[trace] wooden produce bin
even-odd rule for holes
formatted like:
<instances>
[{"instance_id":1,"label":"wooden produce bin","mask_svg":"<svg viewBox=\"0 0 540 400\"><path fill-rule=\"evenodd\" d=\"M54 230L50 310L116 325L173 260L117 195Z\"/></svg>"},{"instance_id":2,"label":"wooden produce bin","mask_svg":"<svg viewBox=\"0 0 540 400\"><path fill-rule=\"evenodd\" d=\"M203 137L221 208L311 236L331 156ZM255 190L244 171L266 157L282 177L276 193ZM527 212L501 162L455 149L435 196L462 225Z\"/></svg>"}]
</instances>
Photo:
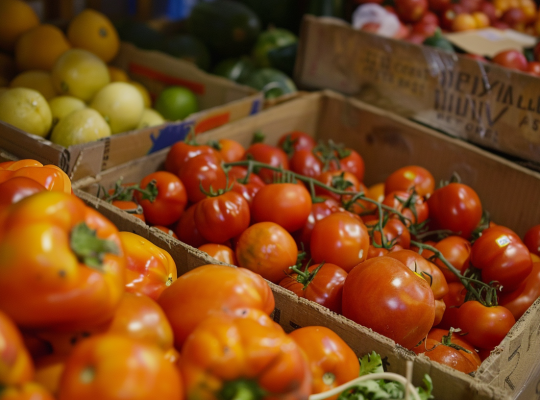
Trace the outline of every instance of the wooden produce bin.
<instances>
[{"instance_id":1,"label":"wooden produce bin","mask_svg":"<svg viewBox=\"0 0 540 400\"><path fill-rule=\"evenodd\" d=\"M447 179L456 171L464 182L473 187L496 223L512 228L522 236L532 225L540 223L540 209L532 206L540 196L540 174L526 169L458 139L447 136L380 109L330 91L325 91L307 95L264 111L259 114L207 132L200 136L200 143L219 138L232 138L248 146L254 132L261 131L266 137L266 142L276 144L281 134L294 130L302 130L321 140L332 139L358 151L364 159L366 167L365 182L368 186L382 181L397 168L408 165L420 165L431 171L437 181ZM437 399L471 398L459 389L452 388L448 382L457 375L468 382L487 383L492 388L499 388L513 398L536 389L538 375L535 371L540 349L540 299L536 302L516 324L498 348L483 363L470 382L469 377L421 357L417 357L390 340L344 318L323 310L315 304L292 298L294 304L302 304L302 309L315 311L299 311L292 307L279 307L279 313L294 322L293 326L323 323L332 325L337 331L359 354L369 351L369 346L383 346L385 356L389 357L389 371L403 373L406 359L415 359L415 383L419 384L423 373L429 373L435 381ZM95 195L100 184L109 189L121 178L126 182L136 182L149 173L162 168L168 150L162 151L103 172L92 178L74 182L74 186ZM369 335L369 341L365 342L361 335Z\"/></svg>"},{"instance_id":2,"label":"wooden produce bin","mask_svg":"<svg viewBox=\"0 0 540 400\"><path fill-rule=\"evenodd\" d=\"M483 63L464 56L356 30L343 20L305 16L302 25L295 74L295 79L300 88L317 89L332 89L401 115L452 135L493 150L540 164L540 79L532 75L501 67L492 63Z\"/></svg>"},{"instance_id":3,"label":"wooden produce bin","mask_svg":"<svg viewBox=\"0 0 540 400\"><path fill-rule=\"evenodd\" d=\"M224 78L209 74L199 69L193 64L156 51L141 50L130 44L122 43L119 53L112 64L125 70L132 79L145 85L153 98L157 96L161 90L167 86L176 85L186 86L195 92L201 110L182 121L168 123L158 126L118 134L90 143L65 147L55 144L44 138L24 132L0 120L0 147L20 158L31 158L46 164L55 164L62 168L74 181L87 176L93 176L102 171L163 149L184 138L191 129L199 133L245 117L258 112L262 109L264 101L263 95L246 86L239 85Z\"/></svg>"}]
</instances>

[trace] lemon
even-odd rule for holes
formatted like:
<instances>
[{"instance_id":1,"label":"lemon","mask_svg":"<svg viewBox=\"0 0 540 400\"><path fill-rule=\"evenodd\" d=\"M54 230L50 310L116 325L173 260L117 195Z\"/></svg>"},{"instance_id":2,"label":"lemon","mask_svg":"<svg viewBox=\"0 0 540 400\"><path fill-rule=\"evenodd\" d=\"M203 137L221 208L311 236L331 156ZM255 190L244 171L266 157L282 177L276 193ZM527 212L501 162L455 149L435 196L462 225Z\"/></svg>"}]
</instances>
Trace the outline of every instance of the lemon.
<instances>
[{"instance_id":1,"label":"lemon","mask_svg":"<svg viewBox=\"0 0 540 400\"><path fill-rule=\"evenodd\" d=\"M53 86L51 75L48 72L39 70L32 70L23 72L18 75L11 81L10 88L23 87L35 90L39 92L48 100L56 96L55 90Z\"/></svg>"},{"instance_id":2,"label":"lemon","mask_svg":"<svg viewBox=\"0 0 540 400\"><path fill-rule=\"evenodd\" d=\"M110 126L112 134L128 131L136 128L141 118L144 108L144 102L142 97L138 90L131 84L123 82L113 82L102 88L95 96L89 106L96 110L103 116Z\"/></svg>"},{"instance_id":3,"label":"lemon","mask_svg":"<svg viewBox=\"0 0 540 400\"><path fill-rule=\"evenodd\" d=\"M91 142L111 135L111 130L107 123L104 119L97 111L90 108L85 108L80 110L74 111L60 120L53 130L50 140L54 143L67 147L74 145Z\"/></svg>"},{"instance_id":4,"label":"lemon","mask_svg":"<svg viewBox=\"0 0 540 400\"><path fill-rule=\"evenodd\" d=\"M158 112L154 110L149 108L145 108L142 114L141 118L137 127L137 129L140 129L148 127L160 125L166 122L164 119Z\"/></svg>"},{"instance_id":5,"label":"lemon","mask_svg":"<svg viewBox=\"0 0 540 400\"><path fill-rule=\"evenodd\" d=\"M110 75L106 64L97 56L87 50L79 49L70 49L60 56L56 62L52 70L52 78L54 86L57 92L62 95L69 95L74 96L86 102L90 101L98 91L110 82Z\"/></svg>"},{"instance_id":6,"label":"lemon","mask_svg":"<svg viewBox=\"0 0 540 400\"><path fill-rule=\"evenodd\" d=\"M71 96L58 96L49 100L49 104L51 111L53 119L53 126L66 116L75 111L80 110L86 108L86 104L81 100L75 97Z\"/></svg>"},{"instance_id":7,"label":"lemon","mask_svg":"<svg viewBox=\"0 0 540 400\"><path fill-rule=\"evenodd\" d=\"M52 115L48 104L44 97L36 90L25 88L13 88L5 91L0 94L0 120L12 125L26 132L37 135L42 137L46 137L51 127L52 121Z\"/></svg>"},{"instance_id":8,"label":"lemon","mask_svg":"<svg viewBox=\"0 0 540 400\"><path fill-rule=\"evenodd\" d=\"M131 84L140 92L140 93L143 97L144 103L144 107L146 108L150 108L151 106L151 98L149 93L145 86L140 83L136 81L131 81L131 80L127 82Z\"/></svg>"},{"instance_id":9,"label":"lemon","mask_svg":"<svg viewBox=\"0 0 540 400\"><path fill-rule=\"evenodd\" d=\"M166 88L159 94L154 107L165 119L173 121L180 120L185 118L192 113L197 112L199 108L197 99L194 93L190 90L184 87L178 86L171 86Z\"/></svg>"}]
</instances>

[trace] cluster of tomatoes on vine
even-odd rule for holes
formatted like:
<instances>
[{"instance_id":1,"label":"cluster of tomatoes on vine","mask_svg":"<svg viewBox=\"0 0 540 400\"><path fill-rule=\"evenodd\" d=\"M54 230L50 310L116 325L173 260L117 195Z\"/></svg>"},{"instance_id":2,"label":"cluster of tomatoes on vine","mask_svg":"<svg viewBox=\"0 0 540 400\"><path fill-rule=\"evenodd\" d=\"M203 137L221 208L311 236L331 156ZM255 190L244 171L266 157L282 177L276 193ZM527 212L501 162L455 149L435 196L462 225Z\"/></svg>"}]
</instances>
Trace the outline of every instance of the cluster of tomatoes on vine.
<instances>
[{"instance_id":1,"label":"cluster of tomatoes on vine","mask_svg":"<svg viewBox=\"0 0 540 400\"><path fill-rule=\"evenodd\" d=\"M453 367L471 373L503 339L516 321L540 294L539 285L531 283L536 272L530 250L516 233L486 220L480 199L472 187L453 181L436 189L433 175L421 166L407 166L394 171L385 181L367 188L364 184L364 162L357 151L331 142L318 144L304 132L294 131L282 135L276 146L256 141L246 149L237 141L228 138L201 145L189 140L172 145L165 163L165 170L149 174L139 184L112 194L112 199L132 191L149 224L162 225L184 242L206 252L221 261L247 268L262 276L392 339L405 347L442 360L437 354L455 350L466 359ZM430 334L438 335L436 346L429 346ZM459 340L466 343L473 350L465 351L467 346L454 344Z\"/></svg>"}]
</instances>

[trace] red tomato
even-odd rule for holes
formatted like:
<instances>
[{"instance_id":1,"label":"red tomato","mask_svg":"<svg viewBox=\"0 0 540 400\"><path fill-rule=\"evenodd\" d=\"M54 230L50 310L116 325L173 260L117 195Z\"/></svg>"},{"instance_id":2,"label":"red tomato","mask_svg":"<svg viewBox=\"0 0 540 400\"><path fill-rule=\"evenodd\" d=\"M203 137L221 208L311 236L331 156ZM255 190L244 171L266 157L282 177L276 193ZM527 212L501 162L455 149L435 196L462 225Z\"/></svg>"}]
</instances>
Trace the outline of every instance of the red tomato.
<instances>
[{"instance_id":1,"label":"red tomato","mask_svg":"<svg viewBox=\"0 0 540 400\"><path fill-rule=\"evenodd\" d=\"M311 235L310 244L310 252L315 263L327 262L338 265L346 271L350 271L353 267L367 258L370 241L368 231L364 223L346 212L336 212L316 222Z\"/></svg>"},{"instance_id":2,"label":"red tomato","mask_svg":"<svg viewBox=\"0 0 540 400\"><path fill-rule=\"evenodd\" d=\"M355 193L360 191L360 182L355 175L349 172L341 170L330 171L322 172L316 179L325 185L341 191L355 192ZM344 201L350 200L350 197L337 194L324 188L315 185L315 191L317 195L322 195L332 197L339 201L342 197Z\"/></svg>"},{"instance_id":3,"label":"red tomato","mask_svg":"<svg viewBox=\"0 0 540 400\"><path fill-rule=\"evenodd\" d=\"M303 185L294 183L276 183L269 184L259 190L253 199L252 206L252 217L254 222L273 222L278 224L290 232L296 231L304 226L310 214L312 205L312 201L310 193Z\"/></svg>"},{"instance_id":4,"label":"red tomato","mask_svg":"<svg viewBox=\"0 0 540 400\"><path fill-rule=\"evenodd\" d=\"M428 282L434 294L434 299L442 299L448 292L448 285L444 276L438 267L414 251L405 249L405 250L390 252L385 256L394 258L400 261L412 271L417 273Z\"/></svg>"},{"instance_id":5,"label":"red tomato","mask_svg":"<svg viewBox=\"0 0 540 400\"><path fill-rule=\"evenodd\" d=\"M163 292L158 301L170 322L173 329L175 347L180 351L185 340L198 324L212 314L226 309L231 310L248 307L255 308L269 314L273 311L275 304L273 294L269 286L261 276L243 268L236 268L211 264L198 267L178 277L176 281Z\"/></svg>"},{"instance_id":6,"label":"red tomato","mask_svg":"<svg viewBox=\"0 0 540 400\"><path fill-rule=\"evenodd\" d=\"M439 340L432 338L429 336L420 344L412 349L416 354L423 354L433 361L440 363L467 374L471 373L477 370L480 365L475 362L471 361L467 352L450 346L443 343ZM458 335L453 335L452 338L451 343L461 346L460 344L456 343L454 338ZM472 350L476 355L476 351L472 347Z\"/></svg>"},{"instance_id":7,"label":"red tomato","mask_svg":"<svg viewBox=\"0 0 540 400\"><path fill-rule=\"evenodd\" d=\"M141 180L140 189L146 189L149 193L143 193L136 191L134 195L138 203L142 206L147 223L154 225L169 225L177 221L183 213L187 203L187 196L185 187L181 180L172 173L164 171L157 171L146 176Z\"/></svg>"},{"instance_id":8,"label":"red tomato","mask_svg":"<svg viewBox=\"0 0 540 400\"><path fill-rule=\"evenodd\" d=\"M460 346L465 349L470 351L470 353L464 352L464 356L479 367L482 361L478 353L475 349L467 340L467 336L454 333L450 337L451 342ZM447 329L433 328L429 333L427 337L441 342L444 336L449 336L449 330Z\"/></svg>"},{"instance_id":9,"label":"red tomato","mask_svg":"<svg viewBox=\"0 0 540 400\"><path fill-rule=\"evenodd\" d=\"M206 253L211 257L219 261L233 265L237 264L236 258L233 250L229 247L225 245L219 244L208 243L201 246L197 249Z\"/></svg>"},{"instance_id":10,"label":"red tomato","mask_svg":"<svg viewBox=\"0 0 540 400\"><path fill-rule=\"evenodd\" d=\"M178 237L173 230L167 227L160 225L154 225L153 228L155 228L176 239L178 239Z\"/></svg>"},{"instance_id":11,"label":"red tomato","mask_svg":"<svg viewBox=\"0 0 540 400\"><path fill-rule=\"evenodd\" d=\"M444 7L440 15L440 22L441 28L448 30L452 28L453 23L457 16L460 14L466 13L467 11L466 7L459 3L454 3L450 2L450 4Z\"/></svg>"},{"instance_id":12,"label":"red tomato","mask_svg":"<svg viewBox=\"0 0 540 400\"><path fill-rule=\"evenodd\" d=\"M231 190L243 196L251 207L252 201L256 194L265 184L259 176L253 173L250 174L248 179L246 183L244 183L245 178L247 175L247 168L242 167L238 166L232 166L228 171L229 180L234 182Z\"/></svg>"},{"instance_id":13,"label":"red tomato","mask_svg":"<svg viewBox=\"0 0 540 400\"><path fill-rule=\"evenodd\" d=\"M307 271L303 269L302 273L292 273L279 282L279 285L294 292L297 296L302 297L322 305L339 314L341 313L343 285L347 275L347 272L335 264L325 263L308 266Z\"/></svg>"},{"instance_id":14,"label":"red tomato","mask_svg":"<svg viewBox=\"0 0 540 400\"><path fill-rule=\"evenodd\" d=\"M531 74L536 76L540 76L540 62L536 61L531 61L533 62L528 62L527 66L526 71L527 72Z\"/></svg>"},{"instance_id":15,"label":"red tomato","mask_svg":"<svg viewBox=\"0 0 540 400\"><path fill-rule=\"evenodd\" d=\"M339 166L336 168L351 173L361 182L364 180L365 166L364 161L360 154L354 150L347 148L342 151L338 152L339 160Z\"/></svg>"},{"instance_id":16,"label":"red tomato","mask_svg":"<svg viewBox=\"0 0 540 400\"><path fill-rule=\"evenodd\" d=\"M198 229L195 223L195 212L197 204L193 204L193 205L186 209L184 213L183 213L175 227L174 231L180 241L185 243L193 247L198 247L208 242L202 235Z\"/></svg>"},{"instance_id":17,"label":"red tomato","mask_svg":"<svg viewBox=\"0 0 540 400\"><path fill-rule=\"evenodd\" d=\"M519 286L516 290L506 294L502 294L499 299L499 304L510 310L510 311L514 316L517 321L536 300L540 295L540 262L534 262L531 273L528 276Z\"/></svg>"},{"instance_id":18,"label":"red tomato","mask_svg":"<svg viewBox=\"0 0 540 400\"><path fill-rule=\"evenodd\" d=\"M294 152L289 161L290 169L294 172L308 177L317 178L321 174L322 170L322 162L316 157L311 150L298 150Z\"/></svg>"},{"instance_id":19,"label":"red tomato","mask_svg":"<svg viewBox=\"0 0 540 400\"><path fill-rule=\"evenodd\" d=\"M444 10L450 3L451 5L451 0L428 0L429 9L435 12L440 12ZM428 13L425 14L429 14L429 11Z\"/></svg>"},{"instance_id":20,"label":"red tomato","mask_svg":"<svg viewBox=\"0 0 540 400\"><path fill-rule=\"evenodd\" d=\"M224 162L234 162L242 160L245 152L245 148L239 142L231 139L223 138L216 141L212 141L208 143L219 152Z\"/></svg>"},{"instance_id":21,"label":"red tomato","mask_svg":"<svg viewBox=\"0 0 540 400\"><path fill-rule=\"evenodd\" d=\"M396 0L395 3L396 12L402 21L411 23L420 20L426 12L428 8L428 4L427 0Z\"/></svg>"},{"instance_id":22,"label":"red tomato","mask_svg":"<svg viewBox=\"0 0 540 400\"><path fill-rule=\"evenodd\" d=\"M458 320L459 308L464 302L466 295L466 291L464 285L460 282L452 282L448 284L448 292L443 298L446 308L443 315L441 322L438 324L438 328L447 329L454 328L458 328Z\"/></svg>"},{"instance_id":23,"label":"red tomato","mask_svg":"<svg viewBox=\"0 0 540 400\"><path fill-rule=\"evenodd\" d=\"M248 148L245 153L244 159L252 158L253 160L265 163L275 167L281 167L285 170L289 170L289 163L287 155L283 150L278 147L262 143L255 143ZM262 178L265 183L269 183L273 182L273 179L276 172L267 168L262 168L256 173Z\"/></svg>"},{"instance_id":24,"label":"red tomato","mask_svg":"<svg viewBox=\"0 0 540 400\"><path fill-rule=\"evenodd\" d=\"M472 233L482 219L482 206L479 198L476 192L470 187L464 184L458 183L451 183L434 191L432 195L428 198L428 203L431 229L443 229L451 231L468 240Z\"/></svg>"},{"instance_id":25,"label":"red tomato","mask_svg":"<svg viewBox=\"0 0 540 400\"><path fill-rule=\"evenodd\" d=\"M236 256L239 266L250 270L261 275L264 278L274 283L281 281L289 267L296 264L298 249L294 240L290 234L278 224L271 222L261 222L252 225L241 234L236 245Z\"/></svg>"},{"instance_id":26,"label":"red tomato","mask_svg":"<svg viewBox=\"0 0 540 400\"><path fill-rule=\"evenodd\" d=\"M419 343L428 333L433 323L435 315L435 304L433 292L426 281L418 276L398 260L383 256L368 260L359 264L350 271L344 284L342 312L344 316L393 340L404 347L411 349Z\"/></svg>"},{"instance_id":27,"label":"red tomato","mask_svg":"<svg viewBox=\"0 0 540 400\"><path fill-rule=\"evenodd\" d=\"M39 192L47 190L44 186L31 178L21 176L19 177L13 177L5 181L0 183L0 211L10 205L19 201L24 198Z\"/></svg>"},{"instance_id":28,"label":"red tomato","mask_svg":"<svg viewBox=\"0 0 540 400\"><path fill-rule=\"evenodd\" d=\"M113 334L93 336L79 343L68 358L61 379L58 396L58 400L77 400L132 398L153 398L167 400L173 400L183 399L183 388L179 373L173 364L164 358L165 353L158 347L126 336Z\"/></svg>"},{"instance_id":29,"label":"red tomato","mask_svg":"<svg viewBox=\"0 0 540 400\"><path fill-rule=\"evenodd\" d=\"M528 230L523 237L523 241L531 253L540 256L540 225L535 225Z\"/></svg>"},{"instance_id":30,"label":"red tomato","mask_svg":"<svg viewBox=\"0 0 540 400\"><path fill-rule=\"evenodd\" d=\"M434 245L435 248L440 251L444 258L459 271L463 273L468 270L471 250L471 245L469 241L458 236L448 236L447 238L443 239ZM442 261L436 258L434 262L438 266L448 282L458 282L459 278L451 271L446 267Z\"/></svg>"},{"instance_id":31,"label":"red tomato","mask_svg":"<svg viewBox=\"0 0 540 400\"><path fill-rule=\"evenodd\" d=\"M470 262L477 268L482 269L482 280L487 283L496 281L501 285L504 292L509 292L516 289L527 277L532 272L532 261L529 250L515 233L497 226L491 228L485 229L480 237L474 243L471 250L471 255Z\"/></svg>"},{"instance_id":32,"label":"red tomato","mask_svg":"<svg viewBox=\"0 0 540 400\"><path fill-rule=\"evenodd\" d=\"M487 307L477 301L467 301L459 308L458 317L458 327L462 330L462 334L467 334L467 341L472 345L481 349L492 349L499 345L515 323L515 318L509 310L501 306L497 306Z\"/></svg>"},{"instance_id":33,"label":"red tomato","mask_svg":"<svg viewBox=\"0 0 540 400\"><path fill-rule=\"evenodd\" d=\"M307 356L312 374L312 386L311 393L314 394L324 392L348 382L359 376L360 370L358 358L352 349L333 331L327 327L319 326L309 326L294 330L289 335L299 346ZM337 395L331 397L327 397L327 400L335 400L339 396Z\"/></svg>"},{"instance_id":34,"label":"red tomato","mask_svg":"<svg viewBox=\"0 0 540 400\"><path fill-rule=\"evenodd\" d=\"M294 154L294 152L301 150L305 150L310 151L316 146L316 142L314 138L308 134L304 132L300 131L292 131L281 136L278 142L278 147L280 147L284 152L290 156Z\"/></svg>"},{"instance_id":35,"label":"red tomato","mask_svg":"<svg viewBox=\"0 0 540 400\"><path fill-rule=\"evenodd\" d=\"M522 71L526 71L528 63L526 57L519 51L514 49L510 49L498 53L493 57L491 61L504 67L512 69L516 69Z\"/></svg>"},{"instance_id":36,"label":"red tomato","mask_svg":"<svg viewBox=\"0 0 540 400\"><path fill-rule=\"evenodd\" d=\"M133 201L121 200L113 200L110 204L120 209L125 211L129 214L145 222L144 210L141 206Z\"/></svg>"},{"instance_id":37,"label":"red tomato","mask_svg":"<svg viewBox=\"0 0 540 400\"><path fill-rule=\"evenodd\" d=\"M408 191L414 187L418 195L423 196L430 194L434 191L435 183L433 175L425 168L418 166L406 166L395 171L386 178L385 185L385 195L395 191Z\"/></svg>"},{"instance_id":38,"label":"red tomato","mask_svg":"<svg viewBox=\"0 0 540 400\"><path fill-rule=\"evenodd\" d=\"M207 197L200 188L209 193L211 187L213 191L224 190L227 185L227 177L225 172L221 166L220 158L214 155L208 154L202 154L187 160L178 172L178 176L183 183L185 187L189 201L195 203Z\"/></svg>"},{"instance_id":39,"label":"red tomato","mask_svg":"<svg viewBox=\"0 0 540 400\"><path fill-rule=\"evenodd\" d=\"M177 142L171 146L165 161L165 170L176 175L185 162L189 159L201 154L210 154L219 157L219 153L209 145L203 145L195 144L192 142Z\"/></svg>"},{"instance_id":40,"label":"red tomato","mask_svg":"<svg viewBox=\"0 0 540 400\"><path fill-rule=\"evenodd\" d=\"M393 246L398 245L407 250L410 246L410 233L403 223L399 220L394 218L389 218L383 228L384 237L387 243L393 244ZM382 247L381 233L380 230L374 228L378 224L378 220L366 222L366 226L371 229L372 238L373 242Z\"/></svg>"},{"instance_id":41,"label":"red tomato","mask_svg":"<svg viewBox=\"0 0 540 400\"><path fill-rule=\"evenodd\" d=\"M333 198L322 196L321 198L323 201L312 203L311 210L309 215L303 227L294 233L293 236L297 242L300 248L309 249L312 231L316 222L335 212L341 211L342 209L339 202Z\"/></svg>"},{"instance_id":42,"label":"red tomato","mask_svg":"<svg viewBox=\"0 0 540 400\"><path fill-rule=\"evenodd\" d=\"M214 197L208 197L200 201L196 205L194 219L197 228L203 237L210 242L217 243L223 243L232 238L240 234L249 226L250 220L250 212L249 205L243 196L233 191L229 191Z\"/></svg>"},{"instance_id":43,"label":"red tomato","mask_svg":"<svg viewBox=\"0 0 540 400\"><path fill-rule=\"evenodd\" d=\"M401 213L405 217L409 219L409 223L406 225L423 223L427 219L429 214L428 205L421 196L413 192L401 191L395 191L388 194L383 200L382 204L389 206Z\"/></svg>"}]
</instances>

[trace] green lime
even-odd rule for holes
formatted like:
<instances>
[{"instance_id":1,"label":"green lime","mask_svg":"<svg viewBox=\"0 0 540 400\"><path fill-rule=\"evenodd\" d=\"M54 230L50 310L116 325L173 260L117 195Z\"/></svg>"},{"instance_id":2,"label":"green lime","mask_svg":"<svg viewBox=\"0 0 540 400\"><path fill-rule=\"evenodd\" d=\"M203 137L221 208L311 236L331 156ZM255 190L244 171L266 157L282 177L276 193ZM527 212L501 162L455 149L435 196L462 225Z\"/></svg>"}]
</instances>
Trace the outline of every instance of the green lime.
<instances>
[{"instance_id":1,"label":"green lime","mask_svg":"<svg viewBox=\"0 0 540 400\"><path fill-rule=\"evenodd\" d=\"M185 87L177 86L172 86L163 90L159 95L155 103L154 108L157 111L167 120L174 121L183 119L199 110L197 98L193 92Z\"/></svg>"}]
</instances>

